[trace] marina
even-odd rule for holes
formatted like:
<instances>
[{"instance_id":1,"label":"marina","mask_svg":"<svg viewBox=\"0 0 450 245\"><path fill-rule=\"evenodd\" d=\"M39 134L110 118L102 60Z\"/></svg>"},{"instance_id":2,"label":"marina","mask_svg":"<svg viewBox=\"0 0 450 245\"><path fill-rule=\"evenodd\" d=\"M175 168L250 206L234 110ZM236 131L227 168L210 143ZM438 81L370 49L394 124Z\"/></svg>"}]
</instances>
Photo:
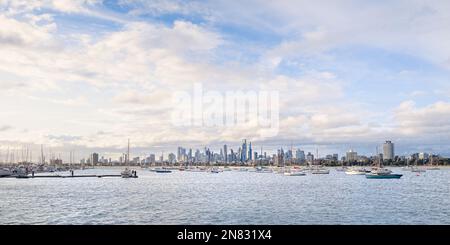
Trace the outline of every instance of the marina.
<instances>
[{"instance_id":1,"label":"marina","mask_svg":"<svg viewBox=\"0 0 450 245\"><path fill-rule=\"evenodd\" d=\"M1 208L0 224L450 224L450 199L448 195L450 183L450 167L443 167L439 170L426 172L418 176L412 172L405 172L401 179L378 179L369 180L363 175L348 175L333 168L326 168L331 171L325 175L315 175L309 170L303 171L307 174L298 178L274 172L262 174L231 167L234 171L225 171L212 175L208 171L200 172L175 170L167 174L160 174L150 171L139 170L139 178L133 179L111 178L33 178L27 179L5 178L0 179L0 204ZM81 171L80 175L99 176L117 175L122 169L118 167L88 169ZM399 167L390 169L395 173L400 171ZM68 171L60 174L69 175Z\"/></svg>"}]
</instances>

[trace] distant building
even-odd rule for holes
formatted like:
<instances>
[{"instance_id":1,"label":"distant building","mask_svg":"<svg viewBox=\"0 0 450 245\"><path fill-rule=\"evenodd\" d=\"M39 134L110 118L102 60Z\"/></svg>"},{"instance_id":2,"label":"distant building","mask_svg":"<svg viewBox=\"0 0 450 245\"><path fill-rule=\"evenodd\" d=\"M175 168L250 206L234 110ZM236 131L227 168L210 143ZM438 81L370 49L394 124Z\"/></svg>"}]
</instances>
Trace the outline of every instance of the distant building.
<instances>
[{"instance_id":1,"label":"distant building","mask_svg":"<svg viewBox=\"0 0 450 245\"><path fill-rule=\"evenodd\" d=\"M171 153L168 155L168 159L169 163L175 163L176 162L176 158L175 154Z\"/></svg>"},{"instance_id":2,"label":"distant building","mask_svg":"<svg viewBox=\"0 0 450 245\"><path fill-rule=\"evenodd\" d=\"M223 147L224 158L224 162L227 163L228 163L228 154L227 147L226 143Z\"/></svg>"},{"instance_id":3,"label":"distant building","mask_svg":"<svg viewBox=\"0 0 450 245\"><path fill-rule=\"evenodd\" d=\"M308 153L306 157L306 158L308 162L313 163L314 159L314 155L309 152Z\"/></svg>"},{"instance_id":4,"label":"distant building","mask_svg":"<svg viewBox=\"0 0 450 245\"><path fill-rule=\"evenodd\" d=\"M383 145L383 160L394 160L394 144L390 141L386 141Z\"/></svg>"},{"instance_id":5,"label":"distant building","mask_svg":"<svg viewBox=\"0 0 450 245\"><path fill-rule=\"evenodd\" d=\"M92 161L94 165L97 165L99 162L99 154L97 153L93 153L92 156Z\"/></svg>"},{"instance_id":6,"label":"distant building","mask_svg":"<svg viewBox=\"0 0 450 245\"><path fill-rule=\"evenodd\" d=\"M305 155L304 151L303 151L299 149L297 149L296 152L296 159L300 161L304 161L305 159Z\"/></svg>"},{"instance_id":7,"label":"distant building","mask_svg":"<svg viewBox=\"0 0 450 245\"><path fill-rule=\"evenodd\" d=\"M429 158L429 154L427 153L422 152L418 154L418 159L421 160L427 160Z\"/></svg>"},{"instance_id":8,"label":"distant building","mask_svg":"<svg viewBox=\"0 0 450 245\"><path fill-rule=\"evenodd\" d=\"M156 159L155 154L150 154L149 159L149 163L151 164L155 164L156 163Z\"/></svg>"},{"instance_id":9,"label":"distant building","mask_svg":"<svg viewBox=\"0 0 450 245\"><path fill-rule=\"evenodd\" d=\"M354 162L358 160L358 157L357 152L352 149L350 150L346 153L346 160L349 162Z\"/></svg>"}]
</instances>

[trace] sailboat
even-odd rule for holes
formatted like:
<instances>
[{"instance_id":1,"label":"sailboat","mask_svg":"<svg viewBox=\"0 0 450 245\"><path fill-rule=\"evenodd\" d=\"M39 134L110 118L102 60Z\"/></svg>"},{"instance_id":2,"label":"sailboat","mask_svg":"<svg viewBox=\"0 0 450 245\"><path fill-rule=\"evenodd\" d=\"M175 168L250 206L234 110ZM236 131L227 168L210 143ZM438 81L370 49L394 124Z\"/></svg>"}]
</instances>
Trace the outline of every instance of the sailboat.
<instances>
[{"instance_id":1,"label":"sailboat","mask_svg":"<svg viewBox=\"0 0 450 245\"><path fill-rule=\"evenodd\" d=\"M422 172L426 172L426 169L422 168L419 168L417 164L417 159L415 159L415 166L411 166L411 172L415 172L419 173Z\"/></svg>"},{"instance_id":2,"label":"sailboat","mask_svg":"<svg viewBox=\"0 0 450 245\"><path fill-rule=\"evenodd\" d=\"M124 178L137 178L136 172L129 169L129 167L127 167L121 172L121 177ZM126 164L129 166L130 150L130 141L128 138L128 147L126 160Z\"/></svg>"},{"instance_id":3,"label":"sailboat","mask_svg":"<svg viewBox=\"0 0 450 245\"><path fill-rule=\"evenodd\" d=\"M398 179L402 177L404 175L400 174L393 174L392 171L386 168L383 168L382 164L381 163L380 157L378 154L378 146L377 148L377 157L378 161L377 167L374 168L371 172L366 174L366 178L371 179Z\"/></svg>"},{"instance_id":4,"label":"sailboat","mask_svg":"<svg viewBox=\"0 0 450 245\"><path fill-rule=\"evenodd\" d=\"M329 174L330 171L321 165L316 165L318 166L316 166L312 168L312 172L310 173L315 174ZM320 164L319 156L318 153L318 149L316 149L317 161L318 159L319 164Z\"/></svg>"}]
</instances>

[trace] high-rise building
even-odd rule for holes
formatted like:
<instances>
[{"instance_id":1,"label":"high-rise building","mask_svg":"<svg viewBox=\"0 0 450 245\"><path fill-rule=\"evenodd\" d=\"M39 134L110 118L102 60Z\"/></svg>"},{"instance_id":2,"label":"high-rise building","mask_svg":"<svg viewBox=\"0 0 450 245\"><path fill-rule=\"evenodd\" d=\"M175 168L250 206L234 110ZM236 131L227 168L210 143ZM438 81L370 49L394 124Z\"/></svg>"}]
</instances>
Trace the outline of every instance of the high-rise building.
<instances>
[{"instance_id":1,"label":"high-rise building","mask_svg":"<svg viewBox=\"0 0 450 245\"><path fill-rule=\"evenodd\" d=\"M243 141L243 142L241 150L240 154L241 153L240 159L241 157L241 162L246 162L247 158L247 143L245 138Z\"/></svg>"},{"instance_id":2,"label":"high-rise building","mask_svg":"<svg viewBox=\"0 0 450 245\"><path fill-rule=\"evenodd\" d=\"M99 162L99 157L98 153L93 153L92 156L92 161L94 165L97 165Z\"/></svg>"},{"instance_id":3,"label":"high-rise building","mask_svg":"<svg viewBox=\"0 0 450 245\"><path fill-rule=\"evenodd\" d=\"M227 163L228 163L228 158L227 145L226 144L223 146L224 150L223 148L224 158L224 162Z\"/></svg>"},{"instance_id":4,"label":"high-rise building","mask_svg":"<svg viewBox=\"0 0 450 245\"><path fill-rule=\"evenodd\" d=\"M357 161L358 158L357 153L358 152L356 152L352 149L350 149L346 154L346 160L349 162L353 162Z\"/></svg>"},{"instance_id":5,"label":"high-rise building","mask_svg":"<svg viewBox=\"0 0 450 245\"><path fill-rule=\"evenodd\" d=\"M153 165L154 163L155 165L156 161L155 154L150 154L149 161L149 163Z\"/></svg>"},{"instance_id":6,"label":"high-rise building","mask_svg":"<svg viewBox=\"0 0 450 245\"><path fill-rule=\"evenodd\" d=\"M429 158L429 154L427 153L422 152L418 154L418 159L421 160L427 160Z\"/></svg>"},{"instance_id":7,"label":"high-rise building","mask_svg":"<svg viewBox=\"0 0 450 245\"><path fill-rule=\"evenodd\" d=\"M383 145L383 160L393 160L394 158L394 144L390 141L386 141Z\"/></svg>"},{"instance_id":8,"label":"high-rise building","mask_svg":"<svg viewBox=\"0 0 450 245\"><path fill-rule=\"evenodd\" d=\"M250 141L249 146L248 153L247 157L249 161L250 160L251 162L252 158L252 144Z\"/></svg>"},{"instance_id":9,"label":"high-rise building","mask_svg":"<svg viewBox=\"0 0 450 245\"><path fill-rule=\"evenodd\" d=\"M307 161L311 163L313 163L314 159L314 155L312 154L310 153L312 152L308 152L308 153L306 157Z\"/></svg>"}]
</instances>

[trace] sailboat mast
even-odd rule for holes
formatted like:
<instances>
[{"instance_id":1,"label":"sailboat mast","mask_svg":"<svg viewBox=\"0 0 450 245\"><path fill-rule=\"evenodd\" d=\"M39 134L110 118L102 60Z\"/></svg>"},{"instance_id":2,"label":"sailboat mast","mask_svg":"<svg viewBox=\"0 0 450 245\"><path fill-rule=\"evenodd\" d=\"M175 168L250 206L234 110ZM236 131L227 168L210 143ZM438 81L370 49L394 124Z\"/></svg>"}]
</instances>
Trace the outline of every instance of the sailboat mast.
<instances>
[{"instance_id":1,"label":"sailboat mast","mask_svg":"<svg viewBox=\"0 0 450 245\"><path fill-rule=\"evenodd\" d=\"M129 165L130 160L129 162L130 154L130 141L128 138L128 142L127 155L127 160L126 158L127 162L127 165Z\"/></svg>"}]
</instances>

